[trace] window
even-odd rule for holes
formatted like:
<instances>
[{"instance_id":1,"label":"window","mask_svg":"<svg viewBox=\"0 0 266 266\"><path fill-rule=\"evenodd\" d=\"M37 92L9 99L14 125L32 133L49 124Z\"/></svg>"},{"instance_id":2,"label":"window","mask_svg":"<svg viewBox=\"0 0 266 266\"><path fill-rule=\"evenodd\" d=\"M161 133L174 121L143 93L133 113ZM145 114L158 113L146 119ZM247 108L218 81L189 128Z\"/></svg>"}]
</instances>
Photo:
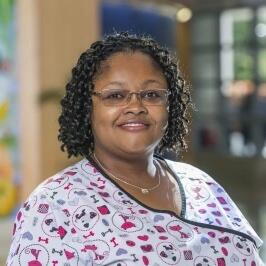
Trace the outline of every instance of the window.
<instances>
[{"instance_id":1,"label":"window","mask_svg":"<svg viewBox=\"0 0 266 266\"><path fill-rule=\"evenodd\" d=\"M193 49L192 80L196 105L199 111L195 115L194 124L195 128L194 145L198 150L211 151L226 155L245 157L261 156L266 158L266 7L260 7L256 9L246 8L240 8L201 14L196 15L192 21L192 45Z\"/></svg>"},{"instance_id":2,"label":"window","mask_svg":"<svg viewBox=\"0 0 266 266\"><path fill-rule=\"evenodd\" d=\"M194 96L194 101L198 110L194 115L192 137L194 149L194 158L198 165L214 176L217 181L221 183L232 196L251 223L265 242L266 231L265 222L265 173L266 143L266 7L258 7L256 8L242 8L195 14L192 20L192 84ZM266 252L262 248L261 257L265 262Z\"/></svg>"}]
</instances>

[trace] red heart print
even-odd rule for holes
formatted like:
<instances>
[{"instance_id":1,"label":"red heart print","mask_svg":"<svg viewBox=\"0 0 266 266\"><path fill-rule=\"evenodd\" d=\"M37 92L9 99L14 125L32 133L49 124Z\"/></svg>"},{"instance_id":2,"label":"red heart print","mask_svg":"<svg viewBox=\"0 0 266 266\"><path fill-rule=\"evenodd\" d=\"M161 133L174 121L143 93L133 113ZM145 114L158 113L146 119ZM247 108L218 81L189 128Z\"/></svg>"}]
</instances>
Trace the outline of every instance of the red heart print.
<instances>
[{"instance_id":1,"label":"red heart print","mask_svg":"<svg viewBox=\"0 0 266 266\"><path fill-rule=\"evenodd\" d=\"M165 240L169 238L166 236L160 236L159 239L161 240Z\"/></svg>"},{"instance_id":2,"label":"red heart print","mask_svg":"<svg viewBox=\"0 0 266 266\"><path fill-rule=\"evenodd\" d=\"M210 237L215 238L216 235L215 232L210 231L209 233L208 231L208 234Z\"/></svg>"},{"instance_id":3,"label":"red heart print","mask_svg":"<svg viewBox=\"0 0 266 266\"><path fill-rule=\"evenodd\" d=\"M142 209L138 211L140 212L138 213L143 214L147 214L149 212L146 210Z\"/></svg>"},{"instance_id":4,"label":"red heart print","mask_svg":"<svg viewBox=\"0 0 266 266\"><path fill-rule=\"evenodd\" d=\"M140 246L143 252L151 252L153 249L152 245L148 244L146 245L144 245Z\"/></svg>"},{"instance_id":5,"label":"red heart print","mask_svg":"<svg viewBox=\"0 0 266 266\"><path fill-rule=\"evenodd\" d=\"M130 240L128 240L127 239L126 244L131 247L135 246L135 242Z\"/></svg>"},{"instance_id":6,"label":"red heart print","mask_svg":"<svg viewBox=\"0 0 266 266\"><path fill-rule=\"evenodd\" d=\"M147 257L145 256L142 257L142 258L144 265L149 265L149 261Z\"/></svg>"},{"instance_id":7,"label":"red heart print","mask_svg":"<svg viewBox=\"0 0 266 266\"><path fill-rule=\"evenodd\" d=\"M226 256L228 256L228 252L226 248L224 247L221 248L223 254Z\"/></svg>"},{"instance_id":8,"label":"red heart print","mask_svg":"<svg viewBox=\"0 0 266 266\"><path fill-rule=\"evenodd\" d=\"M147 241L149 237L146 235L141 235L143 236L138 236L138 239L145 241Z\"/></svg>"}]
</instances>

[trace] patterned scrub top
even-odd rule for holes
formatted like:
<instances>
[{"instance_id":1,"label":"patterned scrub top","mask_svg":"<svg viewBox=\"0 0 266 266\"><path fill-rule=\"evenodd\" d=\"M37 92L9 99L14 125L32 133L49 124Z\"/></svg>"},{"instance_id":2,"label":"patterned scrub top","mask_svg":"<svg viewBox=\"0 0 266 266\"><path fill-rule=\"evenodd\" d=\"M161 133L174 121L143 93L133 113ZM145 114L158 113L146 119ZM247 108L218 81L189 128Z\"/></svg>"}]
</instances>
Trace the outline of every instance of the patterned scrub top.
<instances>
[{"instance_id":1,"label":"patterned scrub top","mask_svg":"<svg viewBox=\"0 0 266 266\"><path fill-rule=\"evenodd\" d=\"M122 189L119 185L104 174L93 160L84 159L74 165L63 170L45 181L36 188L18 212L14 223L12 244L6 265L49 266L113 265L117 266L146 265L156 266L165 265L221 266L230 265L252 266L264 265L258 254L258 250L263 243L236 206L221 186L205 173L194 167L184 163L165 160L171 172L175 177L181 192L182 200L182 209L180 217L171 211L157 210L145 205Z\"/></svg>"}]
</instances>

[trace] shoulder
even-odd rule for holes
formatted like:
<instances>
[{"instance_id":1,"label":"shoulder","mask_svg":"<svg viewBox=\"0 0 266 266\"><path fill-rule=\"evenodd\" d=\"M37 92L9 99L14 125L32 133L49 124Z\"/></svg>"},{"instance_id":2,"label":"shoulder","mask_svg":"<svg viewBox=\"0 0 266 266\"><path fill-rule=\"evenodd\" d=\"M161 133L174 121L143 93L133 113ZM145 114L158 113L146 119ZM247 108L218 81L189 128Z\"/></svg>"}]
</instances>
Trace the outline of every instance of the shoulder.
<instances>
[{"instance_id":1,"label":"shoulder","mask_svg":"<svg viewBox=\"0 0 266 266\"><path fill-rule=\"evenodd\" d=\"M71 242L71 232L69 229L72 219L76 215L76 211L81 206L88 204L89 201L84 197L89 196L89 190L86 190L86 183L89 183L86 175L82 176L80 168L85 161L83 160L75 164L62 170L56 174L43 181L29 196L27 200L23 203L15 219L13 229L13 238L8 259L8 265L25 265L28 258L26 252L28 247L40 249L43 255L42 260L47 265L51 257L56 255L54 250L63 250L64 247L68 247ZM79 247L80 243L73 243L73 249ZM60 257L59 263L63 265L64 256Z\"/></svg>"},{"instance_id":2,"label":"shoulder","mask_svg":"<svg viewBox=\"0 0 266 266\"><path fill-rule=\"evenodd\" d=\"M14 232L15 234L16 229L20 228L19 224L23 221L23 225L28 220L33 223L31 220L38 220L39 215L54 215L58 221L62 219L68 209L68 212L78 205L75 201L79 197L81 200L87 198L93 190L87 189L92 177L89 171L93 171L87 160L82 160L62 170L40 183L31 193L21 207L16 218ZM84 170L88 172L82 171L82 167L88 167Z\"/></svg>"},{"instance_id":3,"label":"shoulder","mask_svg":"<svg viewBox=\"0 0 266 266\"><path fill-rule=\"evenodd\" d=\"M186 197L187 204L190 206L187 210L186 217L202 223L208 223L226 228L235 231L241 231L252 238L258 247L262 246L262 241L244 216L236 204L231 198L223 187L214 179L210 175L196 167L186 163L166 160L166 162L179 179L183 186ZM197 210L200 215L195 215L195 210ZM194 210L190 212L192 205Z\"/></svg>"},{"instance_id":4,"label":"shoulder","mask_svg":"<svg viewBox=\"0 0 266 266\"><path fill-rule=\"evenodd\" d=\"M75 187L84 187L86 181L91 180L92 177L95 176L94 172L94 168L92 164L85 159L84 159L76 163L61 170L55 174L46 179L35 188L31 194L30 197L41 194L45 191L53 191L57 194L62 191L66 192L70 190ZM63 193L64 195L67 193Z\"/></svg>"},{"instance_id":5,"label":"shoulder","mask_svg":"<svg viewBox=\"0 0 266 266\"><path fill-rule=\"evenodd\" d=\"M188 177L193 178L193 177L198 180L199 179L203 181L210 182L215 182L213 178L205 172L202 170L190 164L183 162L177 162L169 160L165 160L169 166L178 176L183 177Z\"/></svg>"}]
</instances>

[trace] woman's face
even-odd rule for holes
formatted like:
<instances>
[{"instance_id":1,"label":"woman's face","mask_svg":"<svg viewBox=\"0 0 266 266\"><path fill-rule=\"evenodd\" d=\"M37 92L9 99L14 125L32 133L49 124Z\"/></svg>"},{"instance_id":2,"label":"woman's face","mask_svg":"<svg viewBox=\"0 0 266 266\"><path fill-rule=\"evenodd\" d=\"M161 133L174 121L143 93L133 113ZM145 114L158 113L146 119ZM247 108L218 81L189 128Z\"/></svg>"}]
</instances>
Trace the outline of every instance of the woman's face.
<instances>
[{"instance_id":1,"label":"woman's face","mask_svg":"<svg viewBox=\"0 0 266 266\"><path fill-rule=\"evenodd\" d=\"M141 156L152 153L163 136L167 125L168 116L167 105L146 105L141 102L135 93L127 104L122 106L106 106L97 95L92 95L93 103L93 108L91 118L92 127L94 138L95 151L100 152L100 151L123 156ZM109 57L103 64L100 72L97 76L94 82L95 87L94 91L99 92L110 89L126 89L132 92L137 92L141 90L160 89L167 89L167 82L161 70L156 64L151 57L140 52L126 53L119 52Z\"/></svg>"}]
</instances>

